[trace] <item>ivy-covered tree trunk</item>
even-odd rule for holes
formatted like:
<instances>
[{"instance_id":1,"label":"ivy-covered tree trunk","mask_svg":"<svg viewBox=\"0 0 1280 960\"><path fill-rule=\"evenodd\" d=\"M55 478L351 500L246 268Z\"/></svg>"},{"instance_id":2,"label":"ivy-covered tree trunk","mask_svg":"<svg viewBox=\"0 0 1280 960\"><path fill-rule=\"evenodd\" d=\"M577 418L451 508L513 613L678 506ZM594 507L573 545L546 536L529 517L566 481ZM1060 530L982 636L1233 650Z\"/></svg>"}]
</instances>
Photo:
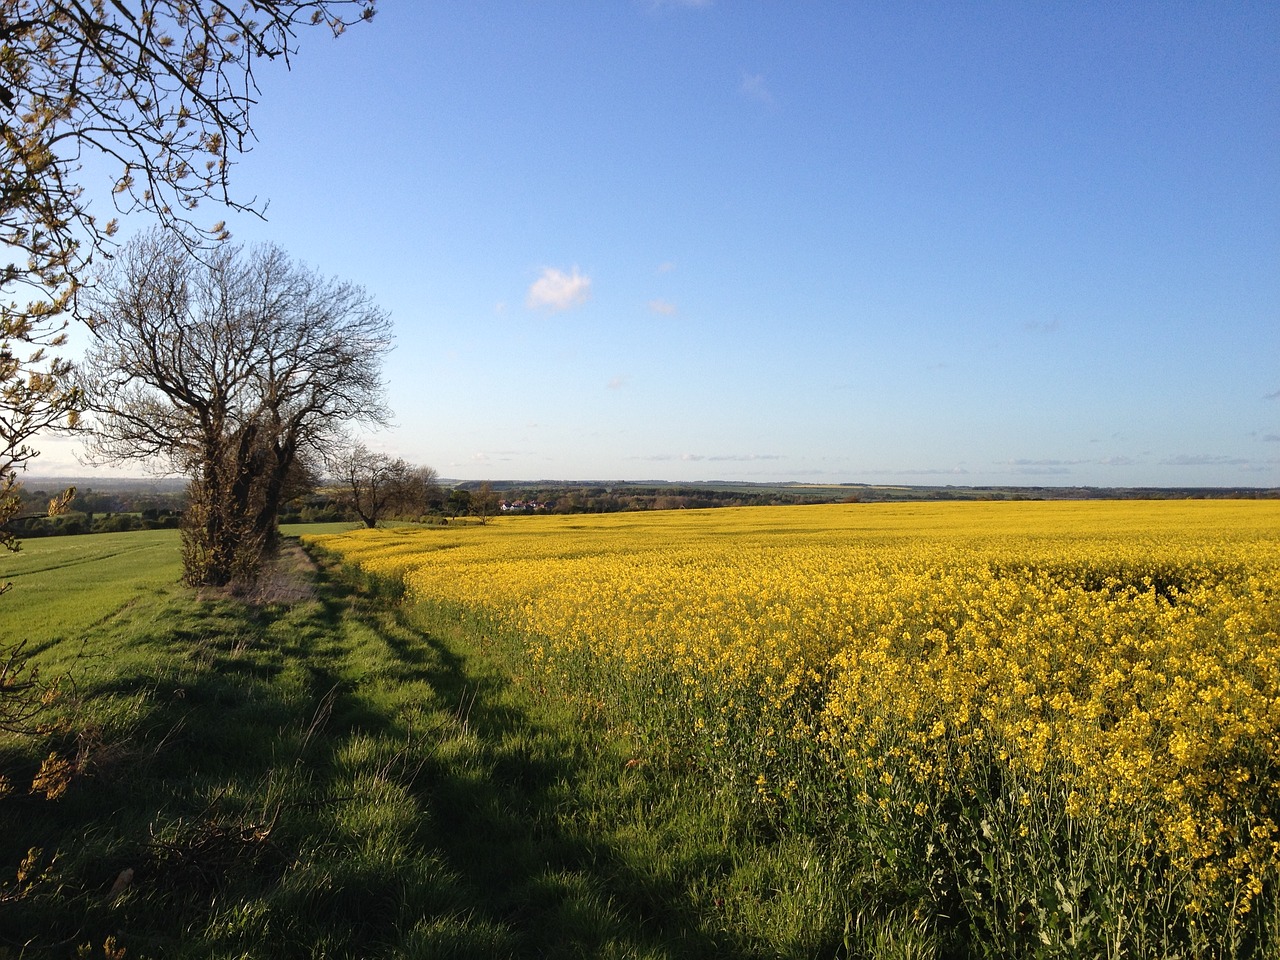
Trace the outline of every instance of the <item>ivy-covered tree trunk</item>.
<instances>
[{"instance_id":1,"label":"ivy-covered tree trunk","mask_svg":"<svg viewBox=\"0 0 1280 960\"><path fill-rule=\"evenodd\" d=\"M263 470L256 441L257 430L249 428L219 444L211 444L206 453L200 476L189 485L187 507L182 528L184 571L184 580L192 586L226 587L254 583L260 570L264 551L264 542L253 521L252 507Z\"/></svg>"}]
</instances>

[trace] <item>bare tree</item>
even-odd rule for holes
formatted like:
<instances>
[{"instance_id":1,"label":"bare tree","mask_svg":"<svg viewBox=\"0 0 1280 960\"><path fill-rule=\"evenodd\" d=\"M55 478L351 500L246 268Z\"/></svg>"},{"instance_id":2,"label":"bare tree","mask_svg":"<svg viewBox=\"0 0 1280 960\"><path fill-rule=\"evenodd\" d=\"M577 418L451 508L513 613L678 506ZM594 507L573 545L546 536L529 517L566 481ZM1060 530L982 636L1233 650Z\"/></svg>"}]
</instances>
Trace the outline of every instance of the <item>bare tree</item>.
<instances>
[{"instance_id":1,"label":"bare tree","mask_svg":"<svg viewBox=\"0 0 1280 960\"><path fill-rule=\"evenodd\" d=\"M363 445L355 445L338 458L334 472L343 487L343 500L348 508L368 528L376 527L377 523L388 515L399 498L403 479L409 468L405 461L372 451Z\"/></svg>"},{"instance_id":2,"label":"bare tree","mask_svg":"<svg viewBox=\"0 0 1280 960\"><path fill-rule=\"evenodd\" d=\"M411 519L419 517L427 511L429 501L438 486L436 471L429 467L415 467L402 459L371 451L362 444L357 444L340 454L334 465L334 477L343 486L343 499L349 509L369 528L375 527L380 520L392 518Z\"/></svg>"},{"instance_id":3,"label":"bare tree","mask_svg":"<svg viewBox=\"0 0 1280 960\"><path fill-rule=\"evenodd\" d=\"M411 467L406 479L400 507L403 515L409 518L420 517L432 511L443 507L443 496L440 485L438 471L428 465Z\"/></svg>"},{"instance_id":4,"label":"bare tree","mask_svg":"<svg viewBox=\"0 0 1280 960\"><path fill-rule=\"evenodd\" d=\"M45 428L74 419L79 397L65 382L67 364L56 355L90 262L116 232L116 213L147 212L190 246L227 236L223 223L196 224L196 208L207 198L236 210L254 210L254 203L236 200L229 187L233 158L253 143L250 110L258 94L254 65L264 59L290 62L299 29L318 24L339 35L350 24L373 16L374 4L361 0L0 0L0 248L8 261L0 260L0 525L13 514L15 473L37 454L28 442ZM91 209L92 190L82 181L83 161L94 154L115 166L97 193L114 201L105 219Z\"/></svg>"},{"instance_id":5,"label":"bare tree","mask_svg":"<svg viewBox=\"0 0 1280 960\"><path fill-rule=\"evenodd\" d=\"M100 462L156 461L191 477L191 505L185 527L186 577L192 583L218 585L252 577L262 556L272 549L290 475L302 460L324 460L342 441L344 427L352 423L383 424L390 418L382 397L381 358L390 345L390 320L361 287L321 276L297 264L276 246L245 248L223 244L201 260L193 259L170 234L157 230L131 241L87 297L95 340L80 369L79 384L94 422L91 455Z\"/></svg>"},{"instance_id":6,"label":"bare tree","mask_svg":"<svg viewBox=\"0 0 1280 960\"><path fill-rule=\"evenodd\" d=\"M472 514L478 517L482 525L487 523L490 517L499 510L499 498L490 481L484 481L471 493L470 508Z\"/></svg>"}]
</instances>

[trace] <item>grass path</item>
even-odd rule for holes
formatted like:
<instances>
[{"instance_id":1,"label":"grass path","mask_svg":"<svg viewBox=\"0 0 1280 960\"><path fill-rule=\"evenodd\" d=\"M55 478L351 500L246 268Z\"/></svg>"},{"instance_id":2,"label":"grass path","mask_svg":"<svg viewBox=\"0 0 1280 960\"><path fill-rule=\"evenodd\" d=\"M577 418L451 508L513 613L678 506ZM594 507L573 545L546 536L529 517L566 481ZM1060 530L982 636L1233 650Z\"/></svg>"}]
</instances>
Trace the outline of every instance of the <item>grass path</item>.
<instances>
[{"instance_id":1,"label":"grass path","mask_svg":"<svg viewBox=\"0 0 1280 960\"><path fill-rule=\"evenodd\" d=\"M48 630L38 659L75 677L62 701L70 727L51 744L78 770L68 794L52 802L17 791L0 799L0 957L102 956L123 949L126 957L754 957L830 955L839 939L811 886L822 882L794 865L808 860L753 832L682 780L636 759L635 748L592 732L515 682L482 650L482 638L457 623L417 621L390 598L321 570L311 591L286 592L292 602L255 608L224 600L198 600L176 585L158 586L144 571L128 609L64 635ZM27 783L48 746L0 738L0 767L14 783ZM0 600L0 628L10 637L23 621L6 611Z\"/></svg>"}]
</instances>

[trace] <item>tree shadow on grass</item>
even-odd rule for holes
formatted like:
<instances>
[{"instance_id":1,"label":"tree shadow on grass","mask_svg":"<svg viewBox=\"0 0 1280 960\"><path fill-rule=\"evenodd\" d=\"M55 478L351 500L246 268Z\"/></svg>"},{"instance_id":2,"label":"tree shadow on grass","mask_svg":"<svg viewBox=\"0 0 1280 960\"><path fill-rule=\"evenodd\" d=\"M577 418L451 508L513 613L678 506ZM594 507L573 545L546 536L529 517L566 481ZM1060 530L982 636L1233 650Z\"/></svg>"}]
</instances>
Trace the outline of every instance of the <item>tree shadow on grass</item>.
<instances>
[{"instance_id":1,"label":"tree shadow on grass","mask_svg":"<svg viewBox=\"0 0 1280 960\"><path fill-rule=\"evenodd\" d=\"M422 684L431 693L429 706L436 720L430 743L421 743L411 774L403 781L420 809L412 840L419 856L444 864L455 888L453 901L436 917L424 912L411 921L416 904L405 902L399 925L409 933L400 946L414 956L596 957L601 956L674 958L743 955L742 945L709 931L669 877L650 874L611 839L587 828L578 785L616 775L622 764L598 754L583 740L534 715L526 698L506 675L453 636L425 630L383 599L354 596L347 585L329 579L321 588L322 599L332 591L334 613L350 627L353 619L383 646L384 669L402 682ZM362 698L357 688L336 703L333 718L373 735L399 734L404 722L395 708L369 712L342 700ZM711 872L728 870L727 857L714 856L701 867Z\"/></svg>"}]
</instances>

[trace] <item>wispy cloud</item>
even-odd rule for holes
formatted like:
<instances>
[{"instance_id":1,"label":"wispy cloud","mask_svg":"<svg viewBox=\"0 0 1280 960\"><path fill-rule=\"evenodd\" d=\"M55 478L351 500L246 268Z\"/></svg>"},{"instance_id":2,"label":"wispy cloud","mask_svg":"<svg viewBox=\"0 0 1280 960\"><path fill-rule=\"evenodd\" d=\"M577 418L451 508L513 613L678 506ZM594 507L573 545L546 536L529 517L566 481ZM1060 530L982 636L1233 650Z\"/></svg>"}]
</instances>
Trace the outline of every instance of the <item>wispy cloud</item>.
<instances>
[{"instance_id":1,"label":"wispy cloud","mask_svg":"<svg viewBox=\"0 0 1280 960\"><path fill-rule=\"evenodd\" d=\"M606 385L607 388L611 390L621 390L627 383L629 378L625 375L616 375L610 379Z\"/></svg>"},{"instance_id":2,"label":"wispy cloud","mask_svg":"<svg viewBox=\"0 0 1280 960\"><path fill-rule=\"evenodd\" d=\"M1271 400L1275 400L1280 399L1280 390L1264 395L1264 399Z\"/></svg>"},{"instance_id":3,"label":"wispy cloud","mask_svg":"<svg viewBox=\"0 0 1280 960\"><path fill-rule=\"evenodd\" d=\"M456 467L473 467L480 463L488 463L494 459L487 453L473 453L465 460L453 460L449 461L447 466Z\"/></svg>"},{"instance_id":4,"label":"wispy cloud","mask_svg":"<svg viewBox=\"0 0 1280 960\"><path fill-rule=\"evenodd\" d=\"M1051 333L1056 332L1060 326L1060 320L1056 317L1046 321L1033 320L1023 323L1023 329L1034 332Z\"/></svg>"},{"instance_id":5,"label":"wispy cloud","mask_svg":"<svg viewBox=\"0 0 1280 960\"><path fill-rule=\"evenodd\" d=\"M649 0L648 7L650 11L658 11L666 9L670 9L693 8L693 9L710 7L714 0Z\"/></svg>"},{"instance_id":6,"label":"wispy cloud","mask_svg":"<svg viewBox=\"0 0 1280 960\"><path fill-rule=\"evenodd\" d=\"M555 268L545 268L541 276L529 288L526 299L526 305L531 309L546 309L556 313L583 304L590 297L591 279L580 272L575 266L569 274Z\"/></svg>"},{"instance_id":7,"label":"wispy cloud","mask_svg":"<svg viewBox=\"0 0 1280 960\"><path fill-rule=\"evenodd\" d=\"M1212 466L1235 465L1246 465L1251 462L1244 458L1239 458L1222 455L1212 455L1204 454L1188 455L1184 454L1174 456L1161 461L1161 465L1172 466Z\"/></svg>"},{"instance_id":8,"label":"wispy cloud","mask_svg":"<svg viewBox=\"0 0 1280 960\"><path fill-rule=\"evenodd\" d=\"M1008 465L1016 467L1064 467L1078 465L1091 462L1087 460L1077 459L1064 460L1056 459L1023 459L1011 459L1007 461Z\"/></svg>"},{"instance_id":9,"label":"wispy cloud","mask_svg":"<svg viewBox=\"0 0 1280 960\"><path fill-rule=\"evenodd\" d=\"M907 477L964 476L969 474L968 470L962 466L958 466L951 468L918 468L896 469L870 469L858 471L863 475L872 476Z\"/></svg>"},{"instance_id":10,"label":"wispy cloud","mask_svg":"<svg viewBox=\"0 0 1280 960\"><path fill-rule=\"evenodd\" d=\"M1280 434L1267 434L1262 437L1263 442L1280 442Z\"/></svg>"},{"instance_id":11,"label":"wispy cloud","mask_svg":"<svg viewBox=\"0 0 1280 960\"><path fill-rule=\"evenodd\" d=\"M672 261L667 260L661 263L656 267L656 272L660 274L671 273L676 269L676 264Z\"/></svg>"},{"instance_id":12,"label":"wispy cloud","mask_svg":"<svg viewBox=\"0 0 1280 960\"><path fill-rule=\"evenodd\" d=\"M648 301L647 307L652 313L669 316L673 315L677 313L677 309L675 305L669 301L662 299L653 299Z\"/></svg>"},{"instance_id":13,"label":"wispy cloud","mask_svg":"<svg viewBox=\"0 0 1280 960\"><path fill-rule=\"evenodd\" d=\"M1139 461L1127 456L1112 456L1098 461L1099 464L1105 466L1127 466L1136 465Z\"/></svg>"},{"instance_id":14,"label":"wispy cloud","mask_svg":"<svg viewBox=\"0 0 1280 960\"><path fill-rule=\"evenodd\" d=\"M497 462L507 462L533 455L529 450L491 450L473 453L470 459L470 464L483 464Z\"/></svg>"},{"instance_id":15,"label":"wispy cloud","mask_svg":"<svg viewBox=\"0 0 1280 960\"><path fill-rule=\"evenodd\" d=\"M744 72L739 87L741 93L754 100L768 106L772 106L775 102L774 97L765 79L763 74L750 74Z\"/></svg>"},{"instance_id":16,"label":"wispy cloud","mask_svg":"<svg viewBox=\"0 0 1280 960\"><path fill-rule=\"evenodd\" d=\"M1064 476L1072 474L1071 467L1057 465L1030 465L1026 466L1016 466L1011 469L1011 473L1021 476Z\"/></svg>"},{"instance_id":17,"label":"wispy cloud","mask_svg":"<svg viewBox=\"0 0 1280 960\"><path fill-rule=\"evenodd\" d=\"M643 461L654 462L670 462L674 461L689 462L736 462L773 461L785 459L782 455L770 454L716 454L683 453L679 454L656 454L630 458Z\"/></svg>"}]
</instances>

